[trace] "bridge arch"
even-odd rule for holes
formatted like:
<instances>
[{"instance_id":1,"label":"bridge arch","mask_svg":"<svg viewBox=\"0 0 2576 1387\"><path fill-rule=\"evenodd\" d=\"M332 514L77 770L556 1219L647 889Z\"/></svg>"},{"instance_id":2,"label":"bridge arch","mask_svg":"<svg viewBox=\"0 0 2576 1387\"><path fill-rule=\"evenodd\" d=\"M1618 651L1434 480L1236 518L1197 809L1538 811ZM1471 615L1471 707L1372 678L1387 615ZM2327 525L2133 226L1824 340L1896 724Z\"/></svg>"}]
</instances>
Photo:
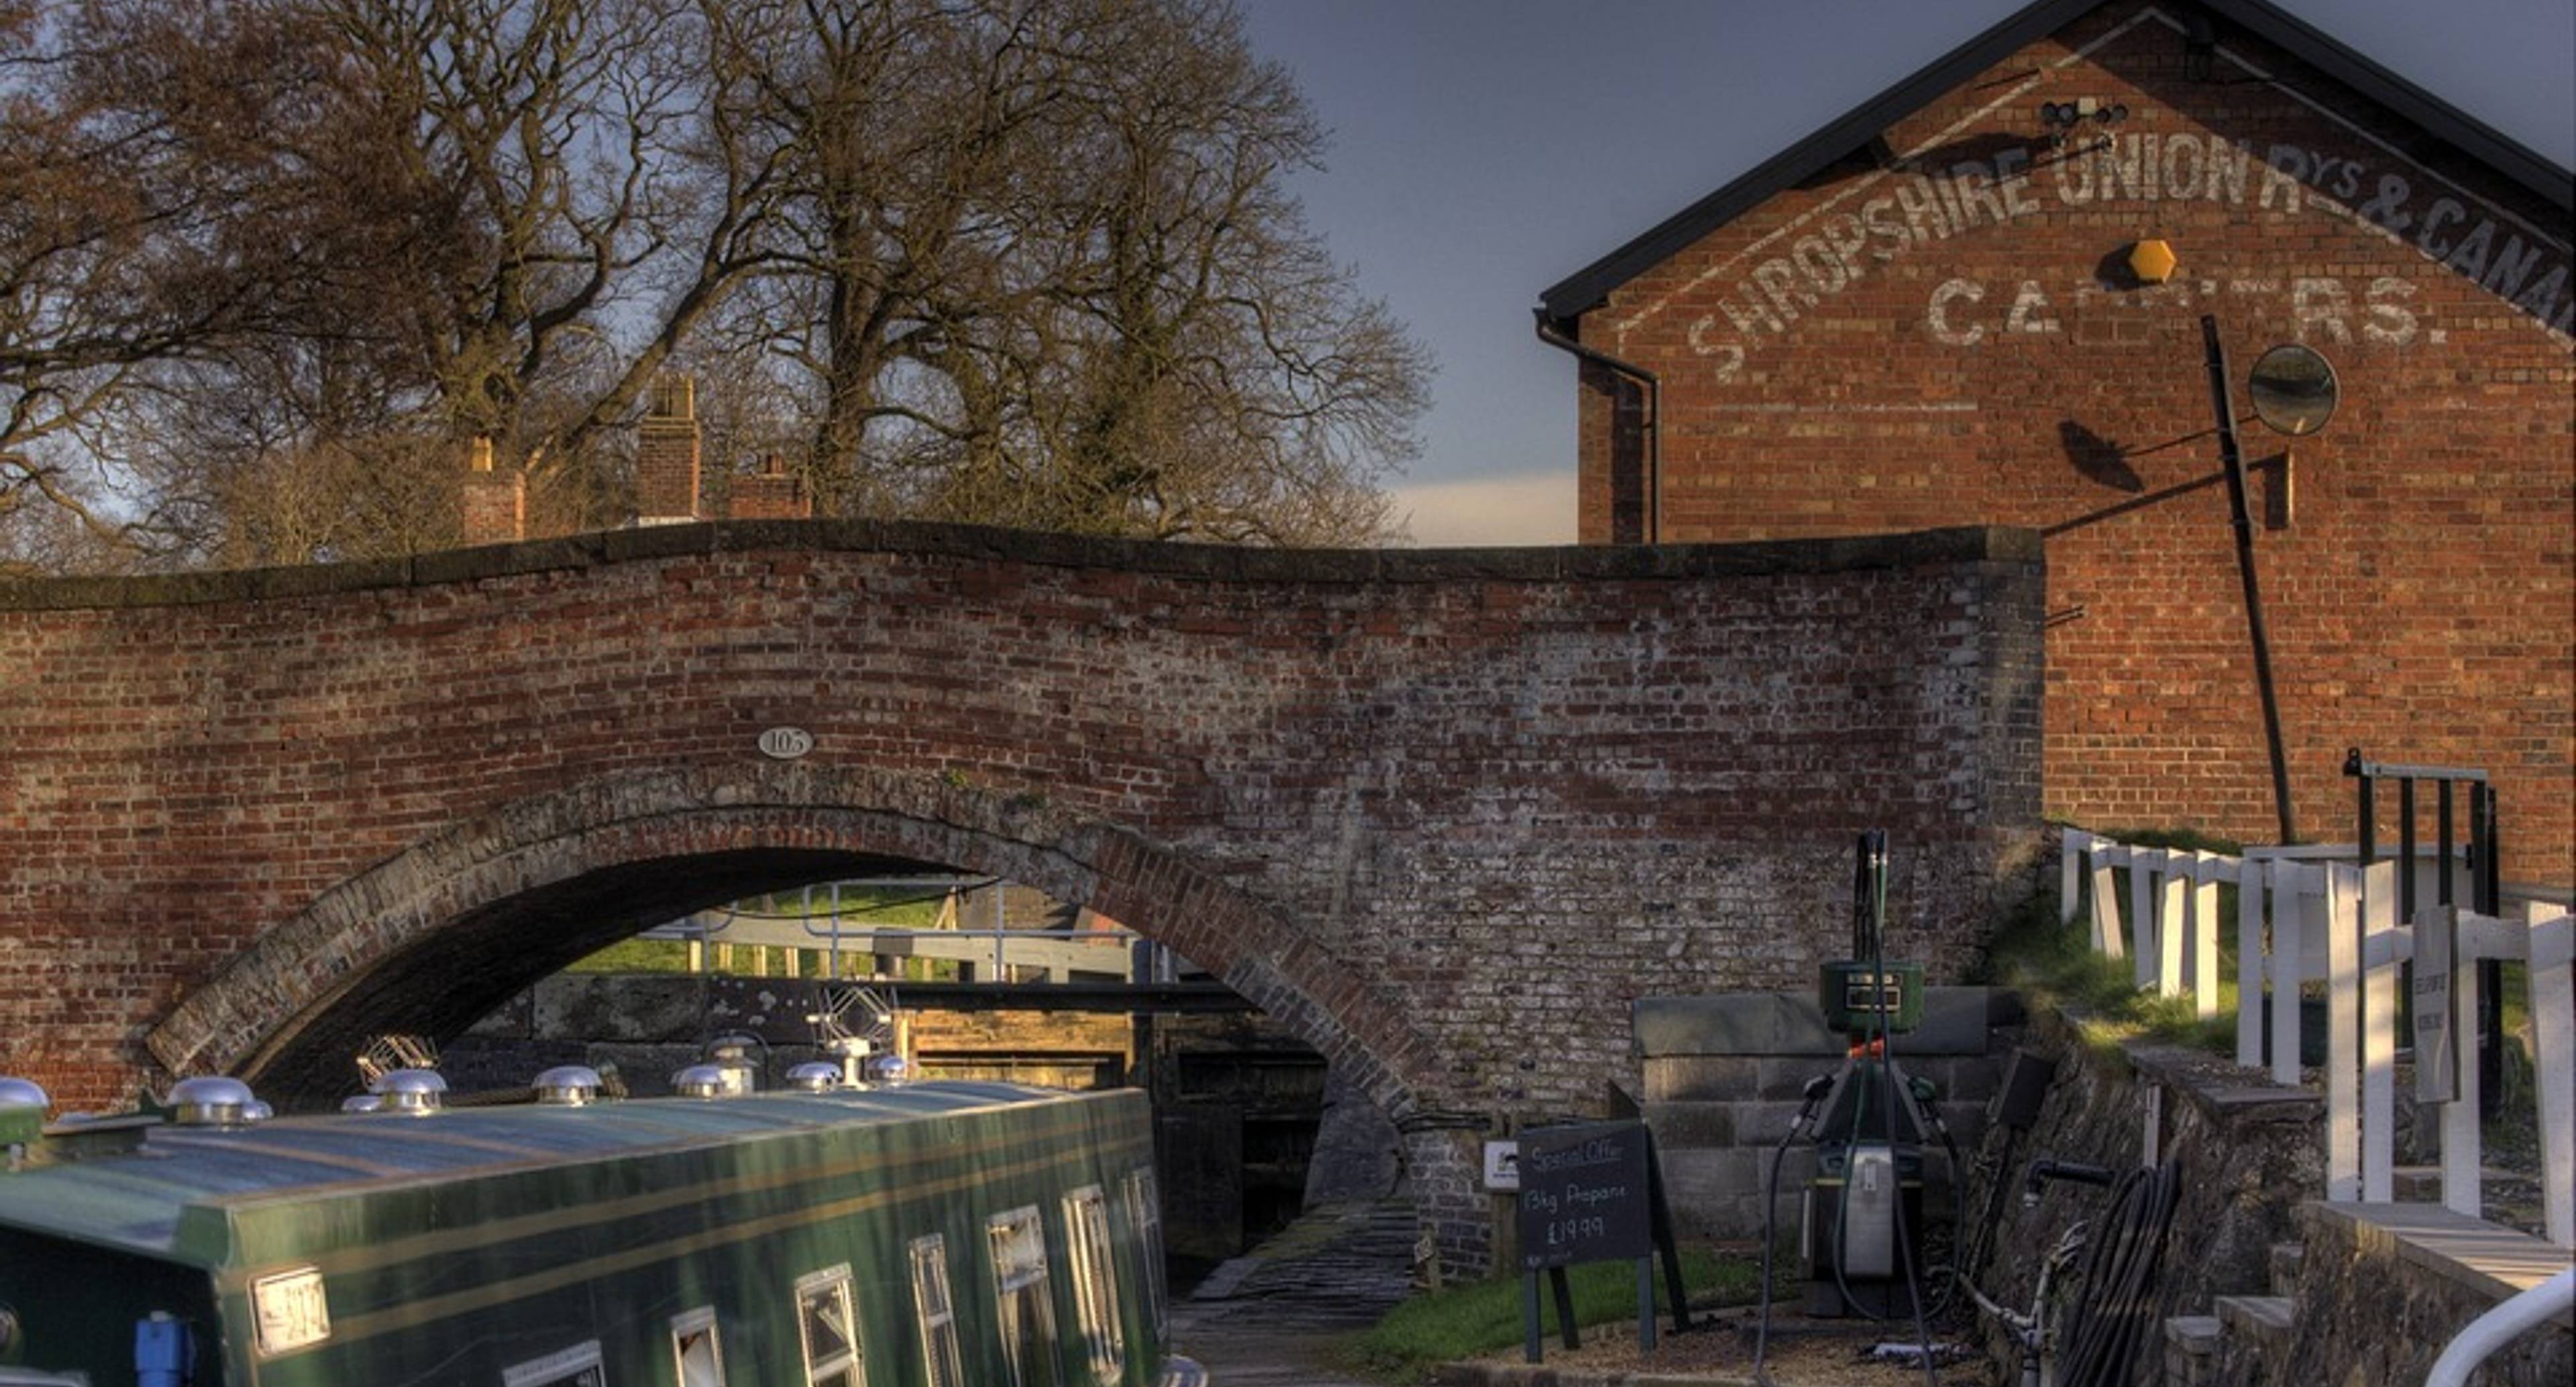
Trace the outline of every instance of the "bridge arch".
<instances>
[{"instance_id":1,"label":"bridge arch","mask_svg":"<svg viewBox=\"0 0 2576 1387\"><path fill-rule=\"evenodd\" d=\"M457 947L486 937L524 941L531 973L663 912L881 862L934 862L1019 879L1123 921L1197 961L1316 1047L1397 1121L1412 1186L1452 1267L1483 1265L1492 1203L1476 1182L1481 1134L1622 1108L1634 1091L1629 1005L1643 995L1799 987L1840 931L1851 832L1880 826L1904 844L1892 904L1938 977L1964 967L2037 840L2042 565L2035 535L1985 530L1709 548L1347 553L1198 549L924 526L784 523L655 528L345 567L0 585L0 981L0 1069L35 1077L67 1107L114 1107L180 1070L232 1070L289 1097L398 1000L455 1018L512 981L483 975ZM757 742L778 727L812 735L804 760L769 762Z\"/></svg>"},{"instance_id":2,"label":"bridge arch","mask_svg":"<svg viewBox=\"0 0 2576 1387\"><path fill-rule=\"evenodd\" d=\"M1359 971L1250 896L1132 829L1067 812L1028 792L997 793L966 779L797 763L611 774L462 820L323 893L300 914L266 931L148 1030L146 1048L172 1074L233 1072L278 1097L314 1099L346 1088L349 1058L370 1035L390 1030L453 1034L562 965L651 924L744 895L890 866L944 866L1008 878L1089 907L1185 954L1312 1046L1392 1117L1419 1106L1420 1065L1432 1048L1399 1011L1369 1004Z\"/></svg>"}]
</instances>

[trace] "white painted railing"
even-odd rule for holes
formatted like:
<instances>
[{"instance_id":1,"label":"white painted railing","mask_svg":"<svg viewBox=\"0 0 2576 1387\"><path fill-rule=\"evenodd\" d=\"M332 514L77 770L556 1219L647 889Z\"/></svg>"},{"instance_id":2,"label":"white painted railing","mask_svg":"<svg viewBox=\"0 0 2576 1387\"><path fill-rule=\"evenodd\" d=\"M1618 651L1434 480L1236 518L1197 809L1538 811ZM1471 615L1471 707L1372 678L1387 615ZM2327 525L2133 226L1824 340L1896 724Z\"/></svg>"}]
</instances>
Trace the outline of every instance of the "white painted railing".
<instances>
[{"instance_id":1,"label":"white painted railing","mask_svg":"<svg viewBox=\"0 0 2576 1387\"><path fill-rule=\"evenodd\" d=\"M2519 1336L2567 1314L2576 1304L2576 1267L2569 1267L2501 1302L2469 1324L2441 1353L2427 1376L2424 1387L2466 1387L2475 1368Z\"/></svg>"},{"instance_id":2,"label":"white painted railing","mask_svg":"<svg viewBox=\"0 0 2576 1387\"><path fill-rule=\"evenodd\" d=\"M2061 920L2071 923L2083 903L2097 952L2131 959L2138 987L2190 998L2196 1015L2215 1016L2219 1008L2219 883L2236 884L2237 1060L2250 1068L2262 1065L2268 1031L2273 1078L2287 1086L2301 1083L2298 997L2304 980L2327 983L2328 1018L2326 1162L2329 1200L2385 1202L2393 1199L2394 1071L2402 969L2415 957L2415 930L2400 921L2397 863L2353 866L2350 848L2252 849L2243 858L2131 845L2069 829L2061 856ZM2456 921L2449 999L2458 1064L2454 1098L2441 1106L2442 1203L2472 1217L2480 1214L2479 1080L2474 1055L2478 959L2517 960L2527 963L2536 1055L2546 1236L2560 1247L2576 1247L2576 963L2576 916L2555 900L2524 899L2507 919L2434 905L2432 871L2417 871L2417 921ZM2127 870L2126 931L2115 870Z\"/></svg>"}]
</instances>

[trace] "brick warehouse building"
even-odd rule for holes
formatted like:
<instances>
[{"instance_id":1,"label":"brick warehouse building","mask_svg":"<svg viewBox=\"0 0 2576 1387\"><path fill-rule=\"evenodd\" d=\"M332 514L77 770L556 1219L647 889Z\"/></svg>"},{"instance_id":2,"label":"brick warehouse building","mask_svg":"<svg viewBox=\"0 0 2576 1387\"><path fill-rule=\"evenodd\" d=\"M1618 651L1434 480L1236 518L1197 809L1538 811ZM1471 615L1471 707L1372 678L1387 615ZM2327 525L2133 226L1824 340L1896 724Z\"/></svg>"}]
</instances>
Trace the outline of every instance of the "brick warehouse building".
<instances>
[{"instance_id":1,"label":"brick warehouse building","mask_svg":"<svg viewBox=\"0 0 2576 1387\"><path fill-rule=\"evenodd\" d=\"M2375 760L2484 767L2500 787L2508 879L2571 879L2571 721L2576 721L2576 454L2570 175L2294 18L2255 0L2195 4L2041 0L1544 293L1540 332L1580 356L1580 537L1587 543L1742 541L1994 522L2042 530L2048 561L2047 809L2093 827L2188 824L2263 843L2277 837L2266 749L2205 370L2200 318L2217 318L2243 412L2245 368L2267 344L2306 341L2335 364L2344 402L2325 432L2295 441L2246 425L2259 568L2300 836L2345 841L2355 832L2346 747ZM2144 283L2128 263L2144 240L2163 240L2179 264L2164 283Z\"/></svg>"}]
</instances>

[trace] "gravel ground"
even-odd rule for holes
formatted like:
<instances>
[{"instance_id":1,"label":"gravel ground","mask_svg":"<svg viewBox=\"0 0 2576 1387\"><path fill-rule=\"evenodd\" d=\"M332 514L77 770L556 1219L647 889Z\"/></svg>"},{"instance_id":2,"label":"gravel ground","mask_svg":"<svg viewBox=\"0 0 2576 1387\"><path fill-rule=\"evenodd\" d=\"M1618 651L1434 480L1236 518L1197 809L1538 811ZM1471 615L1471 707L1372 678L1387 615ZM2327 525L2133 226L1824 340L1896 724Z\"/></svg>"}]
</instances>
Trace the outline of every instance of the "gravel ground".
<instances>
[{"instance_id":1,"label":"gravel ground","mask_svg":"<svg viewBox=\"0 0 2576 1387\"><path fill-rule=\"evenodd\" d=\"M1753 1370L1752 1311L1728 1310L1706 1318L1708 1327L1687 1335L1662 1334L1652 1355L1639 1352L1634 1322L1598 1326L1584 1332L1582 1348L1567 1351L1555 1337L1548 1339L1543 1367L1592 1373L1706 1374L1713 1379L1750 1380ZM1921 1367L1871 1360L1870 1348L1891 1338L1911 1339L1910 1328L1901 1335L1886 1332L1888 1327L1842 1320L1819 1320L1775 1310L1765 1368L1778 1387L1918 1387L1926 1381ZM1936 1365L1935 1378L1944 1387L1994 1387L1990 1369L1980 1357L1967 1355ZM1499 1367L1524 1363L1520 1350L1479 1360Z\"/></svg>"}]
</instances>

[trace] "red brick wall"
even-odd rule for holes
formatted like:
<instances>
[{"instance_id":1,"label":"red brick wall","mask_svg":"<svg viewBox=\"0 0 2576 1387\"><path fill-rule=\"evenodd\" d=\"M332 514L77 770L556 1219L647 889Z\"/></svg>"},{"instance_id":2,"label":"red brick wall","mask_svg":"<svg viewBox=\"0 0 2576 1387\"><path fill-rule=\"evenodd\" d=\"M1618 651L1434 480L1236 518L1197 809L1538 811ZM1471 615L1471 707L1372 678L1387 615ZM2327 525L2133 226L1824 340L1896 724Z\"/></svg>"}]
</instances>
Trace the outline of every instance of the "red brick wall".
<instances>
[{"instance_id":1,"label":"red brick wall","mask_svg":"<svg viewBox=\"0 0 2576 1387\"><path fill-rule=\"evenodd\" d=\"M526 536L526 473L516 469L501 471L489 470L489 443L479 443L479 460L487 464L484 468L467 470L460 482L461 539L468 546L516 542Z\"/></svg>"},{"instance_id":2,"label":"red brick wall","mask_svg":"<svg viewBox=\"0 0 2576 1387\"><path fill-rule=\"evenodd\" d=\"M2570 880L2576 602L2576 456L2569 218L2255 39L2228 34L2207 82L2186 77L2182 34L2143 7L2112 5L2013 55L1887 132L1910 168L1843 167L1777 196L1626 285L1580 321L1582 340L1661 375L1664 539L1757 540L1989 522L2049 529L2047 809L2093 827L2193 824L2258 842L2275 837L2270 784L2223 488L2209 486L2113 516L2113 507L2217 471L2198 321L2216 315L2238 379L2265 344L2304 339L2335 362L2346 400L2327 432L2296 445L2294 522L2256 542L2302 837L2350 840L2353 794L2338 770L2349 745L2379 760L2483 766L2500 784L2510 878ZM1580 376L1584 540L1628 540L1612 499L1637 450L1613 446L1606 376L1587 366ZM2051 149L2037 117L2040 104L2091 98L2131 114ZM2181 266L2166 285L2136 285L2119 268L2141 237L2168 240ZM2279 454L2289 441L2248 425L2248 460Z\"/></svg>"},{"instance_id":3,"label":"red brick wall","mask_svg":"<svg viewBox=\"0 0 2576 1387\"><path fill-rule=\"evenodd\" d=\"M701 481L701 439L695 412L695 383L687 377L673 376L656 381L647 413L636 425L635 500L638 523L669 523L699 518Z\"/></svg>"},{"instance_id":4,"label":"red brick wall","mask_svg":"<svg viewBox=\"0 0 2576 1387\"><path fill-rule=\"evenodd\" d=\"M811 495L802 478L787 474L780 459L773 455L763 460L760 472L730 475L725 515L731 520L805 519L812 515Z\"/></svg>"},{"instance_id":5,"label":"red brick wall","mask_svg":"<svg viewBox=\"0 0 2576 1387\"><path fill-rule=\"evenodd\" d=\"M1389 1076L1380 1098L1504 1113L1589 1110L1628 1069L1626 1002L1647 993L1811 984L1812 965L1847 939L1850 834L1874 825L1894 832L1905 947L1958 972L2013 861L2035 848L2038 571L2028 535L1972 531L1854 543L1713 548L1644 562L1612 549L1490 555L1271 553L1108 544L989 531L787 523L662 527L349 568L0 585L0 1002L0 1072L30 1072L72 1107L119 1099L160 1053L255 1066L296 1026L342 1047L376 1015L449 1036L555 963L651 918L878 854L1005 873L1174 943L1334 1056ZM802 761L770 761L754 741L780 724L814 734Z\"/></svg>"}]
</instances>

